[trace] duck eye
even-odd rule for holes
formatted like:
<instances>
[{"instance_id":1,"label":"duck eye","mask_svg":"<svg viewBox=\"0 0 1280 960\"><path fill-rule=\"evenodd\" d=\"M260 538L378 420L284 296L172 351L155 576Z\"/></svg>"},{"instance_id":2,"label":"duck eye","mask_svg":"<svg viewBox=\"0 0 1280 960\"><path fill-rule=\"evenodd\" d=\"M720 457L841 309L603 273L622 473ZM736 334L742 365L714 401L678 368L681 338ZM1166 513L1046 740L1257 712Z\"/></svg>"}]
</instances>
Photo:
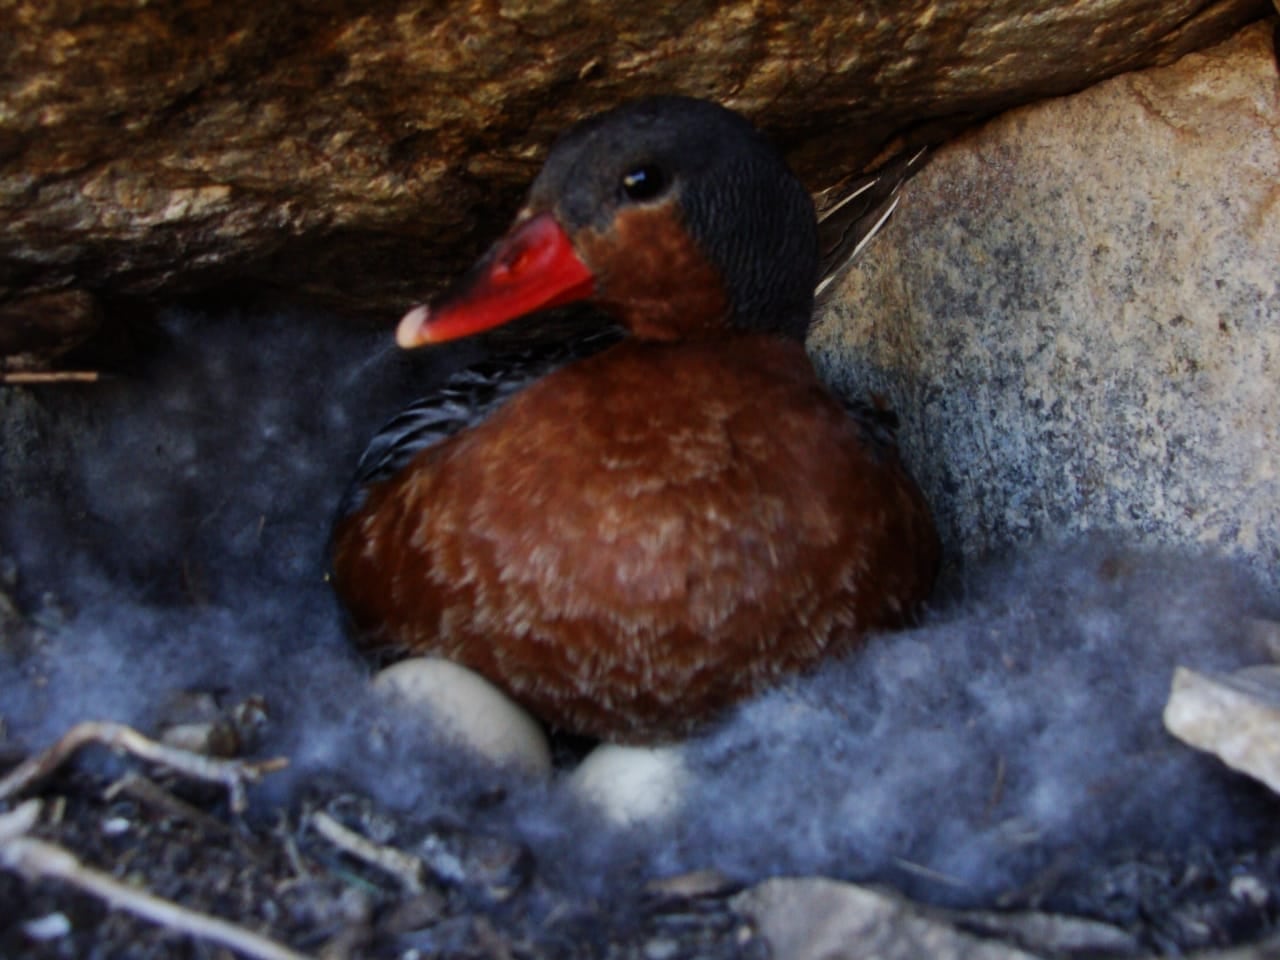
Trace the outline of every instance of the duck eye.
<instances>
[{"instance_id":1,"label":"duck eye","mask_svg":"<svg viewBox=\"0 0 1280 960\"><path fill-rule=\"evenodd\" d=\"M664 170L654 164L647 164L635 168L624 174L621 180L621 188L626 197L632 201L645 201L658 196L667 187L669 180Z\"/></svg>"}]
</instances>

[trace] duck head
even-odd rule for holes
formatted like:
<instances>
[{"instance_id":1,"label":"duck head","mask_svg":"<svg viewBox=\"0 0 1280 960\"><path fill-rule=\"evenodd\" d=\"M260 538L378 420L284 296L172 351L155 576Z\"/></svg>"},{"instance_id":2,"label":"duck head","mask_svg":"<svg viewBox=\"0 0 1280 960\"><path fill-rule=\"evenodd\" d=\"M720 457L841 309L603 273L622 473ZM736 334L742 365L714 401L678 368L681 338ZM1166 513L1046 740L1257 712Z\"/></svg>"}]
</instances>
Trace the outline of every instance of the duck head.
<instances>
[{"instance_id":1,"label":"duck head","mask_svg":"<svg viewBox=\"0 0 1280 960\"><path fill-rule=\"evenodd\" d=\"M713 103L689 98L665 97L637 101L581 122L557 141L509 230L459 282L429 304L412 308L397 328L397 343L406 348L447 341L488 330L530 313L575 302L590 302L611 314L636 338L671 341L717 336L732 331L770 333L802 340L810 323L818 265L818 249L813 202L777 152L745 118Z\"/></svg>"}]
</instances>

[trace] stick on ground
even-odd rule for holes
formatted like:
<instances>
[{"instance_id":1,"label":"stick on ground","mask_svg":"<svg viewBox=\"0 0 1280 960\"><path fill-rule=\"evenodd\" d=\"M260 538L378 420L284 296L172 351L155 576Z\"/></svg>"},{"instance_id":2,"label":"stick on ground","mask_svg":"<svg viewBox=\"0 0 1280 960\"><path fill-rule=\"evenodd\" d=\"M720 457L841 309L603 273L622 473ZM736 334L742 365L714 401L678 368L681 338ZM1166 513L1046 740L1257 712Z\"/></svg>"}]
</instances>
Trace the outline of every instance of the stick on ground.
<instances>
[{"instance_id":1,"label":"stick on ground","mask_svg":"<svg viewBox=\"0 0 1280 960\"><path fill-rule=\"evenodd\" d=\"M332 817L322 811L316 811L311 818L311 825L323 837L349 854L398 878L407 890L414 893L420 893L424 890L423 879L425 866L421 859L396 848L376 843L344 826Z\"/></svg>"},{"instance_id":2,"label":"stick on ground","mask_svg":"<svg viewBox=\"0 0 1280 960\"><path fill-rule=\"evenodd\" d=\"M124 724L90 721L77 724L46 750L20 764L0 781L0 800L8 799L28 789L54 772L84 745L95 744L126 752L145 761L159 764L190 778L224 785L228 789L232 811L239 813L247 806L245 784L257 782L266 774L283 768L288 762L283 757L257 761L220 760L160 743L146 737Z\"/></svg>"},{"instance_id":3,"label":"stick on ground","mask_svg":"<svg viewBox=\"0 0 1280 960\"><path fill-rule=\"evenodd\" d=\"M13 371L11 372L0 372L0 384L9 385L41 385L74 382L79 383L90 383L99 381L101 375L95 371Z\"/></svg>"},{"instance_id":4,"label":"stick on ground","mask_svg":"<svg viewBox=\"0 0 1280 960\"><path fill-rule=\"evenodd\" d=\"M215 942L255 960L308 960L307 956L231 922L192 910L120 882L107 873L84 865L70 852L56 845L25 835L37 821L41 807L39 800L30 800L6 814L0 814L0 866L19 873L30 882L49 879L63 881L102 900L111 908L121 910L185 935Z\"/></svg>"}]
</instances>

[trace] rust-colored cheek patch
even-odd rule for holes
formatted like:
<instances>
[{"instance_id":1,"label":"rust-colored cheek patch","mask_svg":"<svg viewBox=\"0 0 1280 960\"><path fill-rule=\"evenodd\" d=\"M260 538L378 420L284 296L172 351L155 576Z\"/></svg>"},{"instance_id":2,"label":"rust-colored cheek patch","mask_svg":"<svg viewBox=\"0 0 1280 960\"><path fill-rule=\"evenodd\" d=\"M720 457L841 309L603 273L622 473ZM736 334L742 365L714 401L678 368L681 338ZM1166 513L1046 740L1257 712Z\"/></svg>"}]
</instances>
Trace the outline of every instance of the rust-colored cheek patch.
<instances>
[{"instance_id":1,"label":"rust-colored cheek patch","mask_svg":"<svg viewBox=\"0 0 1280 960\"><path fill-rule=\"evenodd\" d=\"M682 224L673 201L662 205L626 208L617 215L607 231L581 230L573 240L597 276L597 302L613 313L639 339L669 341L700 338L724 332L731 312L723 278L698 248Z\"/></svg>"}]
</instances>

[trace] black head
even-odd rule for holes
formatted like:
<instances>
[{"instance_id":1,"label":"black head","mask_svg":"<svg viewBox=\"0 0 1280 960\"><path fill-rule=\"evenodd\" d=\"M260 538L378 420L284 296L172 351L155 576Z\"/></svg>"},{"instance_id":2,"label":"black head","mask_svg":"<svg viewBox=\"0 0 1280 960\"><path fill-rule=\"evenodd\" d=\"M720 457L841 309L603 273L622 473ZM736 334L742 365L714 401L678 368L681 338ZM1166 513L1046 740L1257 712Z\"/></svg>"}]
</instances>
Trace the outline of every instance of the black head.
<instances>
[{"instance_id":1,"label":"black head","mask_svg":"<svg viewBox=\"0 0 1280 960\"><path fill-rule=\"evenodd\" d=\"M579 123L556 142L511 229L456 286L429 305L416 308L403 319L396 337L406 348L480 332L536 310L576 301L592 302L611 312L637 337L668 340L717 335L729 329L803 338L810 322L818 270L818 244L813 202L775 149L745 118L713 103L682 97L659 97L631 103Z\"/></svg>"},{"instance_id":2,"label":"black head","mask_svg":"<svg viewBox=\"0 0 1280 960\"><path fill-rule=\"evenodd\" d=\"M646 209L669 219L673 228L682 229L722 281L731 324L735 329L773 332L803 338L810 320L819 263L813 202L776 149L743 116L711 102L683 97L655 97L627 104L579 123L556 142L528 197L530 211L551 210L575 242L584 232L607 237L629 213ZM648 252L627 247L612 255L635 263L635 269L664 269L661 259ZM620 272L624 267L615 261L608 268ZM598 274L605 267L586 261Z\"/></svg>"}]
</instances>

